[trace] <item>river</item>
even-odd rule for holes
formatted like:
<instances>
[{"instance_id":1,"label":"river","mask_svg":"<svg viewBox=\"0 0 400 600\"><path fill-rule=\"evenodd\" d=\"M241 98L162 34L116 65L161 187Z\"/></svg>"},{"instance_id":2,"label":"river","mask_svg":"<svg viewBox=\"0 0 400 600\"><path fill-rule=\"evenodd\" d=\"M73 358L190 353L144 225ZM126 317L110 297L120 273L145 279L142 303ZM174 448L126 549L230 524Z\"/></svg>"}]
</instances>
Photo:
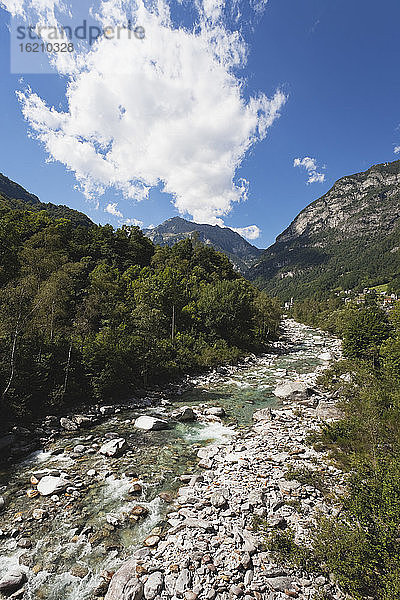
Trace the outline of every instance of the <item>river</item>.
<instances>
[{"instance_id":1,"label":"river","mask_svg":"<svg viewBox=\"0 0 400 600\"><path fill-rule=\"evenodd\" d=\"M165 402L161 406L139 410L124 410L90 429L61 436L44 451L36 452L23 461L0 474L6 506L1 518L0 561L0 578L11 568L19 564L27 566L28 578L23 598L54 600L89 600L102 580L99 573L115 570L149 534L162 534L168 525L167 520L171 505L158 496L163 492L173 493L181 484L180 476L191 473L197 468L196 453L203 444L228 442L236 429L249 427L254 411L277 404L277 399L273 394L274 386L286 379L307 379L307 375L327 364L330 352L335 350L336 341L319 331L285 320L283 339L276 344L275 352L250 361L247 365L194 379L190 390ZM174 423L169 430L144 432L133 427L134 419L143 414L155 415L168 419L171 412L183 406L192 406L200 415L196 422ZM33 486L30 482L32 475L40 478L43 471L55 475L65 474L72 484L57 498L37 496L29 498L26 492ZM130 449L119 458L104 457L98 451L103 442L114 435L126 439ZM223 407L227 415L222 419L205 416L207 407ZM132 516L132 508L143 507L144 517ZM78 456L72 452L77 445L84 445L85 451ZM34 509L45 510L41 519L34 518ZM140 494L135 496L129 493L136 482Z\"/></svg>"}]
</instances>

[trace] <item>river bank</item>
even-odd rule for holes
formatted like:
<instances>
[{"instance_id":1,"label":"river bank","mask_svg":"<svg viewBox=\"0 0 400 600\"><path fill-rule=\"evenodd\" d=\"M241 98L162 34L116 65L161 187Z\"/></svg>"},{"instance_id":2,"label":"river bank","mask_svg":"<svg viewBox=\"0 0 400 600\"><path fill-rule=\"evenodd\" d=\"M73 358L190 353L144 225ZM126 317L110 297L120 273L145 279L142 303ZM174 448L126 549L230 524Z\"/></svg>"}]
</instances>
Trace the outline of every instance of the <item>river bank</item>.
<instances>
[{"instance_id":1,"label":"river bank","mask_svg":"<svg viewBox=\"0 0 400 600\"><path fill-rule=\"evenodd\" d=\"M331 515L337 510L334 502L327 502L320 490L285 477L289 469L305 469L324 474L331 496L341 491L344 482L342 474L328 462L327 457L306 445L306 436L324 421L336 418L335 400L316 387L315 383L321 368L295 381L281 384L275 391L283 398L279 408L258 410L253 414L254 425L244 433L236 432L231 443L221 445L215 444L199 450L199 471L192 475L178 491L176 510L167 516L171 527L162 539L155 535L144 543L156 549L142 548L113 576L105 600L135 600L144 595L145 600L183 598L190 600L205 598L209 600L242 597L246 599L313 598L324 592L338 600L345 597L327 578L294 571L276 564L271 554L263 549L263 536L256 533L254 527L257 517L263 520L269 530L292 528L298 542L307 543L307 530L318 512ZM331 340L329 351L339 356L339 345ZM291 323L291 339L297 328Z\"/></svg>"},{"instance_id":2,"label":"river bank","mask_svg":"<svg viewBox=\"0 0 400 600\"><path fill-rule=\"evenodd\" d=\"M134 423L143 416L143 410L122 409L91 429L67 432L59 439L47 440L46 451L37 453L7 477L5 512L2 516L2 556L0 576L20 570L22 579L14 597L79 600L105 596L112 571L129 558L126 577L131 581L124 592L118 589L119 574L112 581L107 598L164 597L211 598L213 591L222 598L236 593L254 598L267 598L272 585L285 585L289 582L270 582L265 574L283 577L282 570L266 570L266 556L252 530L254 517L274 517L276 527L294 523L300 537L308 519L324 502L317 492L285 481L284 474L288 464L312 463L317 457L304 444L305 431L317 424L324 411L332 409L333 403L313 388L318 373L338 351L338 343L328 336L290 321L285 323L286 338L277 344L285 354L260 357L239 368L194 379L191 389L170 399L160 399L160 407L147 407L144 414L152 419L170 422L165 430L139 430ZM277 384L300 380L290 392L297 400L279 400L273 392ZM50 482L46 477L57 478L61 487L46 496L38 490ZM122 438L124 447L114 455L100 452L104 445L115 447ZM304 509L298 516L290 504L298 499ZM304 583L305 597L309 597L316 584ZM327 469L332 478L341 476ZM290 499L290 503L282 505L282 498Z\"/></svg>"}]
</instances>

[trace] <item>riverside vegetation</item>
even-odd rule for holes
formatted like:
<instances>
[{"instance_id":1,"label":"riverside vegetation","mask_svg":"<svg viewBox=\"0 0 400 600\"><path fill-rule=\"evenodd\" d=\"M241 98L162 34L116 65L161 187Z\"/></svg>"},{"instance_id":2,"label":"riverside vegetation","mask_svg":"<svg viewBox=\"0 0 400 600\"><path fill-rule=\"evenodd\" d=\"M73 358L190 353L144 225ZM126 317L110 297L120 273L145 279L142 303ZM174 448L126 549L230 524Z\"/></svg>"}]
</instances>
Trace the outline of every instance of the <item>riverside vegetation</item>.
<instances>
[{"instance_id":1,"label":"riverside vegetation","mask_svg":"<svg viewBox=\"0 0 400 600\"><path fill-rule=\"evenodd\" d=\"M293 310L294 317L312 325L327 328L343 337L343 360L336 363L320 377L320 383L337 397L342 416L340 420L325 425L319 433L314 433L309 437L315 448L329 450L337 466L347 473L347 488L338 513L333 517L320 517L312 533L312 543L307 547L296 544L291 530L269 536L268 544L283 560L303 565L309 570L322 570L331 573L342 589L356 599L367 598L389 600L400 599L400 303L388 314L379 308L372 295L364 305L350 305L345 308L335 299L324 302L309 299L298 303Z\"/></svg>"},{"instance_id":2,"label":"riverside vegetation","mask_svg":"<svg viewBox=\"0 0 400 600\"><path fill-rule=\"evenodd\" d=\"M110 225L98 226L65 218L53 218L47 211L17 208L6 198L0 198L0 371L2 420L21 421L51 411L64 410L81 402L116 401L128 398L142 389L172 380L184 374L235 361L243 354L265 350L268 341L275 339L280 319L279 305L240 276L225 256L208 247L185 240L171 247L157 247L136 227L124 226L116 231Z\"/></svg>"}]
</instances>

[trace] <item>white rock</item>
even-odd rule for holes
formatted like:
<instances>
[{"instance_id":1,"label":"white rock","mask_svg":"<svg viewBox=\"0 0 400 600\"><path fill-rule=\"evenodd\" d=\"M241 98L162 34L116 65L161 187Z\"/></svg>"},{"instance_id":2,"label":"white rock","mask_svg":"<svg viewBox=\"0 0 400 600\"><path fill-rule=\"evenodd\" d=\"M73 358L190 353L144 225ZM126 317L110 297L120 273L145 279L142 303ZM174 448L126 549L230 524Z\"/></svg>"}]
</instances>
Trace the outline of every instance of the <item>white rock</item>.
<instances>
[{"instance_id":1,"label":"white rock","mask_svg":"<svg viewBox=\"0 0 400 600\"><path fill-rule=\"evenodd\" d=\"M20 588L24 584L26 580L26 576L25 571L17 567L7 572L0 581L0 592L8 595L14 592Z\"/></svg>"},{"instance_id":2,"label":"white rock","mask_svg":"<svg viewBox=\"0 0 400 600\"><path fill-rule=\"evenodd\" d=\"M126 442L124 438L117 438L109 441L104 444L100 449L100 453L104 455L112 457L120 454L126 447Z\"/></svg>"},{"instance_id":3,"label":"white rock","mask_svg":"<svg viewBox=\"0 0 400 600\"><path fill-rule=\"evenodd\" d=\"M156 418L151 416L143 415L135 420L134 427L140 429L150 431L155 431L167 429L169 428L169 424L167 421Z\"/></svg>"},{"instance_id":4,"label":"white rock","mask_svg":"<svg viewBox=\"0 0 400 600\"><path fill-rule=\"evenodd\" d=\"M220 417L224 417L226 414L225 410L221 407L210 407L205 411L207 415L217 416Z\"/></svg>"},{"instance_id":5,"label":"white rock","mask_svg":"<svg viewBox=\"0 0 400 600\"><path fill-rule=\"evenodd\" d=\"M277 385L273 393L279 398L291 400L308 397L310 389L308 383L297 381L299 382L288 382Z\"/></svg>"},{"instance_id":6,"label":"white rock","mask_svg":"<svg viewBox=\"0 0 400 600\"><path fill-rule=\"evenodd\" d=\"M146 600L152 600L162 591L164 584L164 578L163 574L159 571L155 571L149 576L144 586L144 596Z\"/></svg>"},{"instance_id":7,"label":"white rock","mask_svg":"<svg viewBox=\"0 0 400 600\"><path fill-rule=\"evenodd\" d=\"M62 477L46 476L42 477L37 486L39 493L43 496L51 496L63 491L67 486L70 483Z\"/></svg>"}]
</instances>

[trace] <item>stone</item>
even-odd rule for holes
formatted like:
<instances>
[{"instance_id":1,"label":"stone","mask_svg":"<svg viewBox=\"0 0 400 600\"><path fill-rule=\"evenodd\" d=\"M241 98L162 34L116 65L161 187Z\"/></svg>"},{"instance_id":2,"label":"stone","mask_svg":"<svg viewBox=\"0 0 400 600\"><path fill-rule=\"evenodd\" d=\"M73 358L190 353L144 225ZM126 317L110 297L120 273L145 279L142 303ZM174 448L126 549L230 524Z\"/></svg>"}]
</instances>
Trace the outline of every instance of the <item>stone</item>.
<instances>
[{"instance_id":1,"label":"stone","mask_svg":"<svg viewBox=\"0 0 400 600\"><path fill-rule=\"evenodd\" d=\"M88 575L89 571L88 567L85 565L80 564L76 564L71 568L70 573L75 577L82 579Z\"/></svg>"},{"instance_id":2,"label":"stone","mask_svg":"<svg viewBox=\"0 0 400 600\"><path fill-rule=\"evenodd\" d=\"M160 541L160 537L156 535L151 535L145 539L144 542L145 545L150 548L157 546Z\"/></svg>"},{"instance_id":3,"label":"stone","mask_svg":"<svg viewBox=\"0 0 400 600\"><path fill-rule=\"evenodd\" d=\"M212 494L210 499L212 506L216 507L217 508L221 508L225 506L227 502L227 501L224 495L221 491L217 491Z\"/></svg>"},{"instance_id":4,"label":"stone","mask_svg":"<svg viewBox=\"0 0 400 600\"><path fill-rule=\"evenodd\" d=\"M334 421L340 418L340 413L336 407L332 402L324 400L320 400L316 409L316 417L324 421L329 422Z\"/></svg>"},{"instance_id":5,"label":"stone","mask_svg":"<svg viewBox=\"0 0 400 600\"><path fill-rule=\"evenodd\" d=\"M202 529L206 531L213 531L214 527L212 523L203 519L193 518L194 517L189 517L188 519L187 517L183 523L184 528L185 527L198 529Z\"/></svg>"},{"instance_id":6,"label":"stone","mask_svg":"<svg viewBox=\"0 0 400 600\"><path fill-rule=\"evenodd\" d=\"M129 488L128 493L132 495L141 495L143 490L142 486L138 483L135 483Z\"/></svg>"},{"instance_id":7,"label":"stone","mask_svg":"<svg viewBox=\"0 0 400 600\"><path fill-rule=\"evenodd\" d=\"M19 539L17 543L18 547L26 549L28 549L32 548L32 543L30 539L26 537L23 537Z\"/></svg>"},{"instance_id":8,"label":"stone","mask_svg":"<svg viewBox=\"0 0 400 600\"><path fill-rule=\"evenodd\" d=\"M61 476L57 477L49 475L42 477L37 486L38 492L43 496L50 496L55 495L60 492L64 491L67 486L69 482Z\"/></svg>"},{"instance_id":9,"label":"stone","mask_svg":"<svg viewBox=\"0 0 400 600\"><path fill-rule=\"evenodd\" d=\"M34 558L32 554L28 553L24 553L19 556L18 563L22 566L31 568L34 564Z\"/></svg>"},{"instance_id":10,"label":"stone","mask_svg":"<svg viewBox=\"0 0 400 600\"><path fill-rule=\"evenodd\" d=\"M104 600L141 600L143 596L143 585L136 576L136 559L130 559L121 566L112 578L106 595Z\"/></svg>"},{"instance_id":11,"label":"stone","mask_svg":"<svg viewBox=\"0 0 400 600\"><path fill-rule=\"evenodd\" d=\"M298 481L294 480L289 481L283 480L278 482L279 488L282 494L292 496L297 496L301 490L301 485Z\"/></svg>"},{"instance_id":12,"label":"stone","mask_svg":"<svg viewBox=\"0 0 400 600\"><path fill-rule=\"evenodd\" d=\"M41 520L47 517L48 515L48 513L43 509L34 509L32 513L32 517L36 520Z\"/></svg>"},{"instance_id":13,"label":"stone","mask_svg":"<svg viewBox=\"0 0 400 600\"><path fill-rule=\"evenodd\" d=\"M79 427L75 422L70 419L65 417L61 417L60 422L61 427L65 430L73 432L74 431L78 431Z\"/></svg>"},{"instance_id":14,"label":"stone","mask_svg":"<svg viewBox=\"0 0 400 600\"><path fill-rule=\"evenodd\" d=\"M81 445L83 444L79 444L75 446L73 450L73 453L79 455L84 453L85 451L85 446Z\"/></svg>"},{"instance_id":15,"label":"stone","mask_svg":"<svg viewBox=\"0 0 400 600\"><path fill-rule=\"evenodd\" d=\"M116 457L120 455L126 448L126 440L123 438L117 438L109 441L103 444L100 449L100 453L106 456L112 457Z\"/></svg>"},{"instance_id":16,"label":"stone","mask_svg":"<svg viewBox=\"0 0 400 600\"><path fill-rule=\"evenodd\" d=\"M235 597L239 597L243 595L243 590L241 586L237 585L232 585L230 588L230 595Z\"/></svg>"},{"instance_id":17,"label":"stone","mask_svg":"<svg viewBox=\"0 0 400 600\"><path fill-rule=\"evenodd\" d=\"M3 510L5 506L5 502L4 498L0 496L0 511L2 511Z\"/></svg>"},{"instance_id":18,"label":"stone","mask_svg":"<svg viewBox=\"0 0 400 600\"><path fill-rule=\"evenodd\" d=\"M25 583L27 579L25 571L20 568L16 567L8 571L3 577L0 581L0 593L7 595L9 595L13 593L19 589Z\"/></svg>"},{"instance_id":19,"label":"stone","mask_svg":"<svg viewBox=\"0 0 400 600\"><path fill-rule=\"evenodd\" d=\"M146 600L154 600L155 597L160 594L164 586L164 578L163 574L159 571L155 571L149 576L144 586L144 596Z\"/></svg>"},{"instance_id":20,"label":"stone","mask_svg":"<svg viewBox=\"0 0 400 600\"><path fill-rule=\"evenodd\" d=\"M253 421L257 422L264 421L271 421L274 417L271 408L267 407L269 408L264 408L254 412L253 415Z\"/></svg>"},{"instance_id":21,"label":"stone","mask_svg":"<svg viewBox=\"0 0 400 600\"><path fill-rule=\"evenodd\" d=\"M161 492L159 495L159 496L164 502L168 503L172 503L174 498L173 498L172 494L171 494L167 492Z\"/></svg>"},{"instance_id":22,"label":"stone","mask_svg":"<svg viewBox=\"0 0 400 600\"><path fill-rule=\"evenodd\" d=\"M180 572L176 581L175 590L175 594L178 596L182 596L186 590L190 589L191 585L191 575L189 569L183 568Z\"/></svg>"},{"instance_id":23,"label":"stone","mask_svg":"<svg viewBox=\"0 0 400 600\"><path fill-rule=\"evenodd\" d=\"M147 508L139 505L138 505L134 507L129 511L129 517L144 517L148 515L149 511Z\"/></svg>"},{"instance_id":24,"label":"stone","mask_svg":"<svg viewBox=\"0 0 400 600\"><path fill-rule=\"evenodd\" d=\"M169 428L169 424L167 421L150 416L144 415L135 420L134 427L142 430L151 431L155 431L164 430Z\"/></svg>"},{"instance_id":25,"label":"stone","mask_svg":"<svg viewBox=\"0 0 400 600\"><path fill-rule=\"evenodd\" d=\"M226 412L225 411L222 407L211 407L207 409L206 409L205 413L208 415L213 416L222 417L226 416Z\"/></svg>"},{"instance_id":26,"label":"stone","mask_svg":"<svg viewBox=\"0 0 400 600\"><path fill-rule=\"evenodd\" d=\"M312 390L307 383L298 381L288 382L277 385L273 392L275 396L282 399L291 400L296 400L308 398L311 394L313 390Z\"/></svg>"},{"instance_id":27,"label":"stone","mask_svg":"<svg viewBox=\"0 0 400 600\"><path fill-rule=\"evenodd\" d=\"M265 579L269 587L274 591L280 592L284 592L284 594L286 590L291 590L292 588L292 579L288 577L275 577L271 578Z\"/></svg>"},{"instance_id":28,"label":"stone","mask_svg":"<svg viewBox=\"0 0 400 600\"><path fill-rule=\"evenodd\" d=\"M177 412L173 414L174 418L182 422L192 422L196 420L196 415L194 411L191 407L185 406L184 406Z\"/></svg>"}]
</instances>

